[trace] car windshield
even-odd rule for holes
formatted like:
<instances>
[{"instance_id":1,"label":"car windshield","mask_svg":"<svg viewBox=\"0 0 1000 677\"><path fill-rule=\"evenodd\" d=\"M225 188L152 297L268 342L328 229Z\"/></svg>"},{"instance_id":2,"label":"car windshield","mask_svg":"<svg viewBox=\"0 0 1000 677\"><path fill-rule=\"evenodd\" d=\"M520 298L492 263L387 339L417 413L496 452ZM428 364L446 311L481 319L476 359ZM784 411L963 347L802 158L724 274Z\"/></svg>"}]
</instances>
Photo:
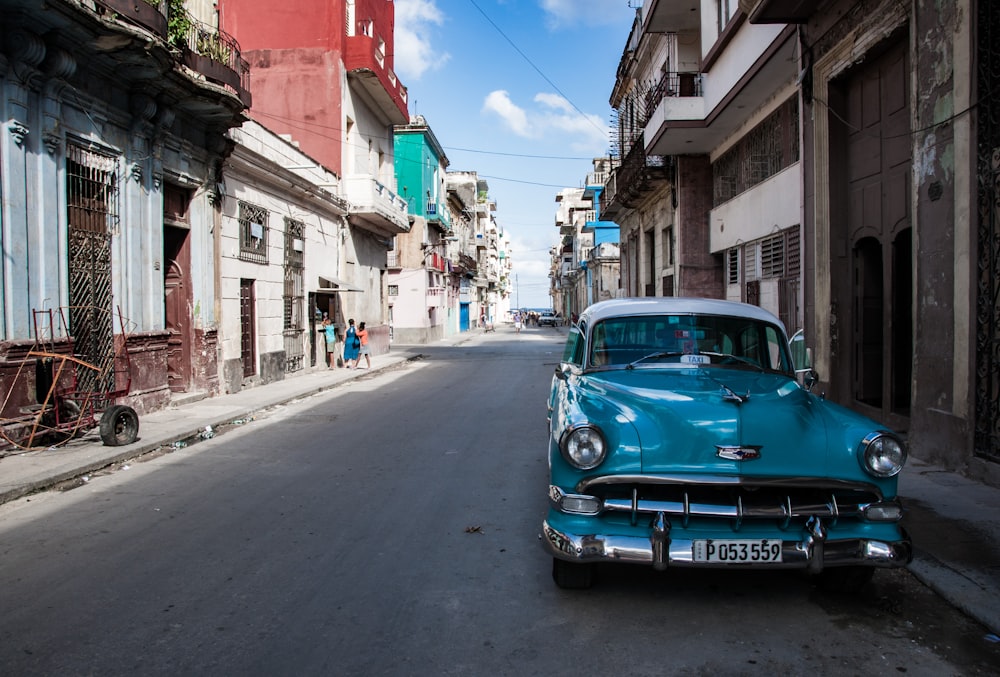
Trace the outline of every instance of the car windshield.
<instances>
[{"instance_id":1,"label":"car windshield","mask_svg":"<svg viewBox=\"0 0 1000 677\"><path fill-rule=\"evenodd\" d=\"M709 315L651 315L609 318L594 324L590 335L588 358L590 366L632 368L654 365L685 365L720 366L792 373L792 368L781 328L758 319L735 316Z\"/></svg>"}]
</instances>

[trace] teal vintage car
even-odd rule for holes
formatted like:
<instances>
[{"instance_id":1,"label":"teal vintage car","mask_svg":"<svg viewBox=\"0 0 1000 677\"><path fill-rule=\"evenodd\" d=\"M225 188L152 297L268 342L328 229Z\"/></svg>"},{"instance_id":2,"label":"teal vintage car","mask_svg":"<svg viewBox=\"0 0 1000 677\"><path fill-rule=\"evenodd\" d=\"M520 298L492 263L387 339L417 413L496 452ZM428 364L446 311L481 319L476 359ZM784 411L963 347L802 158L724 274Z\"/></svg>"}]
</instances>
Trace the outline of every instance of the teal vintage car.
<instances>
[{"instance_id":1,"label":"teal vintage car","mask_svg":"<svg viewBox=\"0 0 1000 677\"><path fill-rule=\"evenodd\" d=\"M817 575L825 586L856 590L869 581L875 568L904 566L911 560L912 544L899 523L903 511L897 495L897 477L908 456L903 439L875 422L810 392L816 376L809 370L795 371L783 323L757 306L719 300L679 298L644 298L607 300L588 307L570 329L561 361L554 375L548 403L549 508L540 539L553 559L553 579L562 588L587 588L593 583L596 562L645 564L661 570L676 567L802 569Z\"/></svg>"}]
</instances>

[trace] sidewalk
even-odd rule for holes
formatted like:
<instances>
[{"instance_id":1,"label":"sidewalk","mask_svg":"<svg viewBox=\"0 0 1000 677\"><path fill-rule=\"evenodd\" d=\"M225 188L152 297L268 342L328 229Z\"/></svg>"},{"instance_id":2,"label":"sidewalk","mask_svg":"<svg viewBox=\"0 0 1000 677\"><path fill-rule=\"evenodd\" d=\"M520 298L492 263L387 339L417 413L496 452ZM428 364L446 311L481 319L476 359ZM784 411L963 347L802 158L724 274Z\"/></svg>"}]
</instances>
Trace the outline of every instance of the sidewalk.
<instances>
[{"instance_id":1,"label":"sidewalk","mask_svg":"<svg viewBox=\"0 0 1000 677\"><path fill-rule=\"evenodd\" d=\"M373 369L314 371L236 393L212 397L140 416L139 440L125 447L103 447L96 429L62 447L21 452L0 458L0 504L171 446L197 441L199 435L223 432L225 428L250 422L257 412L334 388L355 379L388 370L416 359L436 345L450 345L481 336L476 331L429 345L394 345L390 353L373 357ZM1000 491L911 457L899 483L906 513L903 523L913 539L915 554L909 569L929 587L994 633L1000 635L1000 537Z\"/></svg>"},{"instance_id":2,"label":"sidewalk","mask_svg":"<svg viewBox=\"0 0 1000 677\"><path fill-rule=\"evenodd\" d=\"M228 394L187 402L139 417L139 435L137 441L127 446L114 447L104 446L96 428L60 447L43 448L20 452L7 450L0 460L0 504L15 500L21 497L173 445L186 445L199 440L201 436L213 436L221 428L250 422L257 412L331 389L358 378L385 371L420 357L420 349L433 346L405 345L393 347L390 353L372 357L372 369L322 369L290 376L282 380ZM464 340L465 336L444 342L449 344Z\"/></svg>"}]
</instances>

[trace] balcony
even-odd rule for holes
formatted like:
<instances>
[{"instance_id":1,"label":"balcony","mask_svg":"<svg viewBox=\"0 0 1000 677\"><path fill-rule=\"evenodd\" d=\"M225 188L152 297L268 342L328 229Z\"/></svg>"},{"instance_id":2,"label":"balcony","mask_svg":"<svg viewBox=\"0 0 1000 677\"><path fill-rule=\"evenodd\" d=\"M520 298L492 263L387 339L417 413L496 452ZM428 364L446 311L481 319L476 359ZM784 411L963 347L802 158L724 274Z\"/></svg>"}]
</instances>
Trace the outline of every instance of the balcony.
<instances>
[{"instance_id":1,"label":"balcony","mask_svg":"<svg viewBox=\"0 0 1000 677\"><path fill-rule=\"evenodd\" d=\"M380 42L374 36L360 35L347 36L343 58L349 83L358 85L376 103L378 110L388 118L390 124L403 125L409 122L407 98L407 90L398 80L394 72L386 66L385 54L379 49Z\"/></svg>"},{"instance_id":2,"label":"balcony","mask_svg":"<svg viewBox=\"0 0 1000 677\"><path fill-rule=\"evenodd\" d=\"M429 287L426 296L426 305L428 308L433 307L441 307L445 306L445 297L446 289L443 287Z\"/></svg>"},{"instance_id":3,"label":"balcony","mask_svg":"<svg viewBox=\"0 0 1000 677\"><path fill-rule=\"evenodd\" d=\"M171 43L182 50L184 65L205 77L207 81L220 86L237 95L246 108L251 106L250 79L250 64L242 58L239 43L229 34L197 21L188 13L186 17L181 24L182 28L179 35L171 35ZM141 5L143 0L135 0Z\"/></svg>"},{"instance_id":4,"label":"balcony","mask_svg":"<svg viewBox=\"0 0 1000 677\"><path fill-rule=\"evenodd\" d=\"M694 72L666 72L657 83L647 91L644 97L644 102L645 119L650 119L653 115L661 102L667 97L678 98L702 97L702 74Z\"/></svg>"},{"instance_id":5,"label":"balcony","mask_svg":"<svg viewBox=\"0 0 1000 677\"><path fill-rule=\"evenodd\" d=\"M759 110L780 91L792 85L797 75L795 26L747 24L739 15L703 62L703 73L667 73L636 101L645 116L643 131L648 155L672 156L710 153L739 130L753 112Z\"/></svg>"},{"instance_id":6,"label":"balcony","mask_svg":"<svg viewBox=\"0 0 1000 677\"><path fill-rule=\"evenodd\" d=\"M649 193L661 186L663 182L670 181L673 175L674 161L672 157L647 155L641 135L620 166L613 170L600 196L600 212L603 218L614 218L624 209L631 209L637 207Z\"/></svg>"},{"instance_id":7,"label":"balcony","mask_svg":"<svg viewBox=\"0 0 1000 677\"><path fill-rule=\"evenodd\" d=\"M386 253L386 268L390 270L397 270L402 268L400 251L391 250Z\"/></svg>"},{"instance_id":8,"label":"balcony","mask_svg":"<svg viewBox=\"0 0 1000 677\"><path fill-rule=\"evenodd\" d=\"M447 259L435 252L431 252L425 255L425 264L427 268L439 271L440 272L447 272Z\"/></svg>"},{"instance_id":9,"label":"balcony","mask_svg":"<svg viewBox=\"0 0 1000 677\"><path fill-rule=\"evenodd\" d=\"M163 40L167 40L168 34L167 4L166 0L161 0L157 3L151 3L145 0L97 0L96 6L102 7L115 13L118 19L133 24L154 34Z\"/></svg>"},{"instance_id":10,"label":"balcony","mask_svg":"<svg viewBox=\"0 0 1000 677\"><path fill-rule=\"evenodd\" d=\"M349 217L354 225L384 237L389 237L410 231L407 202L387 188L370 175L352 175L344 178L342 182L349 204Z\"/></svg>"},{"instance_id":11,"label":"balcony","mask_svg":"<svg viewBox=\"0 0 1000 677\"><path fill-rule=\"evenodd\" d=\"M25 17L16 22L22 29L22 40L31 45L26 63L34 67L34 53L45 61L45 78L64 79L75 72L112 73L121 90L130 92L130 106L138 119L169 125L178 113L186 114L199 123L222 129L240 125L245 119L244 111L249 105L249 66L241 58L238 44L230 37L214 29L186 20L177 27L168 22L165 0L47 0L43 7L32 0L4 0L4 18Z\"/></svg>"}]
</instances>

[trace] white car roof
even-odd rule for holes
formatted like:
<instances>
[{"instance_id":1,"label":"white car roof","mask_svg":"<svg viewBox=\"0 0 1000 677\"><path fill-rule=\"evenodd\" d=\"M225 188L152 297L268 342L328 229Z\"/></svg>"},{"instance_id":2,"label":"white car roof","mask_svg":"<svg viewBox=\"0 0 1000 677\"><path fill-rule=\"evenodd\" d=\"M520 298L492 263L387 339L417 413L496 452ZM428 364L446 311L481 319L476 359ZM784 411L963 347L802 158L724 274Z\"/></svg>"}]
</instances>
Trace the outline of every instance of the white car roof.
<instances>
[{"instance_id":1,"label":"white car roof","mask_svg":"<svg viewBox=\"0 0 1000 677\"><path fill-rule=\"evenodd\" d=\"M773 314L757 306L743 303L716 299L689 297L642 297L615 299L598 302L585 309L581 318L593 323L611 317L635 315L686 314L702 314L744 317L773 323L785 331L783 323Z\"/></svg>"}]
</instances>

